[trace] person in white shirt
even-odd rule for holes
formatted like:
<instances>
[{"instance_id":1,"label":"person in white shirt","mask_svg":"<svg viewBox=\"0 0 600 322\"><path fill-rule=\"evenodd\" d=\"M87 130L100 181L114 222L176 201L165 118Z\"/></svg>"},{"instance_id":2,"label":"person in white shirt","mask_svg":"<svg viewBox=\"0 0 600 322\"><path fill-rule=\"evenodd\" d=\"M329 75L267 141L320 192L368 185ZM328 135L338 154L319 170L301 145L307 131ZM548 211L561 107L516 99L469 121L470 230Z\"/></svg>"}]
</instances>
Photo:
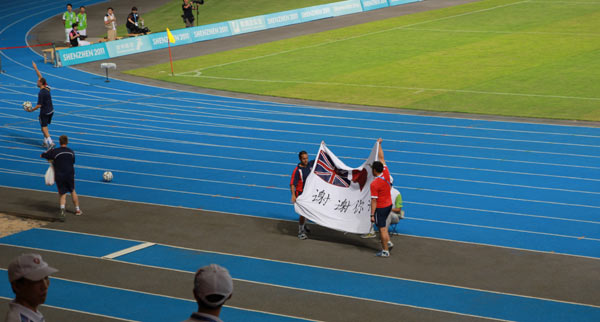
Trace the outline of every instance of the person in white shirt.
<instances>
[{"instance_id":1,"label":"person in white shirt","mask_svg":"<svg viewBox=\"0 0 600 322\"><path fill-rule=\"evenodd\" d=\"M43 315L38 311L38 307L45 302L50 282L48 276L59 271L51 267L37 254L23 254L12 261L8 267L8 275L12 289L16 296L14 300L9 303L9 310L6 316L5 322L45 322Z\"/></svg>"},{"instance_id":2,"label":"person in white shirt","mask_svg":"<svg viewBox=\"0 0 600 322\"><path fill-rule=\"evenodd\" d=\"M227 269L215 264L202 267L195 273L193 294L198 304L198 311L193 313L189 319L182 322L196 322L200 321L221 322L220 315L221 309L225 302L231 298L233 290L233 281Z\"/></svg>"},{"instance_id":3,"label":"person in white shirt","mask_svg":"<svg viewBox=\"0 0 600 322\"><path fill-rule=\"evenodd\" d=\"M107 8L107 13L104 18L104 23L105 27L107 30L107 39L110 40L116 40L117 34L117 29L116 31L117 24L115 16L112 7Z\"/></svg>"}]
</instances>

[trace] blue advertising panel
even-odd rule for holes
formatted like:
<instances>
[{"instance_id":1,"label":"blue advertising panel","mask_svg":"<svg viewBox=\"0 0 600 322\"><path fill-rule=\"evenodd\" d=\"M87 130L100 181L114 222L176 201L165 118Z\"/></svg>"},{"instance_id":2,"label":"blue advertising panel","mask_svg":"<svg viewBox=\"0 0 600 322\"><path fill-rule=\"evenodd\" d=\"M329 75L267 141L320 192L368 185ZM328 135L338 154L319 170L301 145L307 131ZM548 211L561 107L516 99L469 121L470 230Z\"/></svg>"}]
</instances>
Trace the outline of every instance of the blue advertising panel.
<instances>
[{"instance_id":1,"label":"blue advertising panel","mask_svg":"<svg viewBox=\"0 0 600 322\"><path fill-rule=\"evenodd\" d=\"M343 1L330 4L332 8L333 14L333 16L338 16L356 13L358 12L362 12L362 8L361 1L359 0L345 0L347 1Z\"/></svg>"},{"instance_id":2,"label":"blue advertising panel","mask_svg":"<svg viewBox=\"0 0 600 322\"><path fill-rule=\"evenodd\" d=\"M264 16L266 22L267 28L273 28L285 26L295 24L303 22L302 21L299 10L290 10L288 11L270 14Z\"/></svg>"},{"instance_id":3,"label":"blue advertising panel","mask_svg":"<svg viewBox=\"0 0 600 322\"><path fill-rule=\"evenodd\" d=\"M189 44L194 42L192 38L193 34L189 28L184 28L186 29L182 29L171 31L172 36L175 40L175 43L172 43L171 46L177 46L182 45ZM148 37L150 45L153 50L167 48L168 46L168 37L166 32L159 32L161 33L151 34L143 37Z\"/></svg>"},{"instance_id":4,"label":"blue advertising panel","mask_svg":"<svg viewBox=\"0 0 600 322\"><path fill-rule=\"evenodd\" d=\"M390 6L394 6L404 4L416 2L423 1L421 0L388 0Z\"/></svg>"},{"instance_id":5,"label":"blue advertising panel","mask_svg":"<svg viewBox=\"0 0 600 322\"><path fill-rule=\"evenodd\" d=\"M388 1L389 0L362 0L363 11L368 11L382 8L387 7L389 6Z\"/></svg>"},{"instance_id":6,"label":"blue advertising panel","mask_svg":"<svg viewBox=\"0 0 600 322\"><path fill-rule=\"evenodd\" d=\"M148 36L137 36L139 37L126 38L124 39L105 42L109 57L116 57L147 51L152 50L152 47L148 38Z\"/></svg>"},{"instance_id":7,"label":"blue advertising panel","mask_svg":"<svg viewBox=\"0 0 600 322\"><path fill-rule=\"evenodd\" d=\"M333 12L330 4L321 5L315 6L299 9L300 15L303 22L333 17Z\"/></svg>"},{"instance_id":8,"label":"blue advertising panel","mask_svg":"<svg viewBox=\"0 0 600 322\"><path fill-rule=\"evenodd\" d=\"M265 17L261 15L262 16L258 16L246 18L230 21L229 22L230 29L233 35L245 33L262 30L267 29L266 24Z\"/></svg>"},{"instance_id":9,"label":"blue advertising panel","mask_svg":"<svg viewBox=\"0 0 600 322\"><path fill-rule=\"evenodd\" d=\"M63 66L67 66L77 64L106 59L108 59L109 55L104 43L90 45L70 48L57 51L57 54Z\"/></svg>"},{"instance_id":10,"label":"blue advertising panel","mask_svg":"<svg viewBox=\"0 0 600 322\"><path fill-rule=\"evenodd\" d=\"M233 35L230 30L229 25L226 21L221 23L218 23L207 25L190 28L192 32L192 42L202 41L220 38L225 37Z\"/></svg>"}]
</instances>

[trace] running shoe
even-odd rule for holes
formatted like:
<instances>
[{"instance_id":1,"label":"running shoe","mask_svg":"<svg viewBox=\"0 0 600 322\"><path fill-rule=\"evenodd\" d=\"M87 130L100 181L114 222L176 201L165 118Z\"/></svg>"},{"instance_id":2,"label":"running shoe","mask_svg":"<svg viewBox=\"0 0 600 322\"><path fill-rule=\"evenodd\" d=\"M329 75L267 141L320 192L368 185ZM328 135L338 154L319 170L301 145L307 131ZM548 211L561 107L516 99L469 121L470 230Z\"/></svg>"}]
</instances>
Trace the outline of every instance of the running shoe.
<instances>
[{"instance_id":1,"label":"running shoe","mask_svg":"<svg viewBox=\"0 0 600 322\"><path fill-rule=\"evenodd\" d=\"M389 257L390 255L389 251L381 250L380 252L376 253L376 256L379 257Z\"/></svg>"},{"instance_id":2,"label":"running shoe","mask_svg":"<svg viewBox=\"0 0 600 322\"><path fill-rule=\"evenodd\" d=\"M360 237L363 238L374 238L376 237L376 233L373 231L370 232L366 234L361 235Z\"/></svg>"},{"instance_id":3,"label":"running shoe","mask_svg":"<svg viewBox=\"0 0 600 322\"><path fill-rule=\"evenodd\" d=\"M66 209L61 209L59 215L59 221L64 222L66 217L65 210Z\"/></svg>"},{"instance_id":4,"label":"running shoe","mask_svg":"<svg viewBox=\"0 0 600 322\"><path fill-rule=\"evenodd\" d=\"M75 213L76 216L80 216L84 213L80 210L76 210Z\"/></svg>"},{"instance_id":5,"label":"running shoe","mask_svg":"<svg viewBox=\"0 0 600 322\"><path fill-rule=\"evenodd\" d=\"M51 143L48 148L48 150L52 149L56 146L55 143Z\"/></svg>"},{"instance_id":6,"label":"running shoe","mask_svg":"<svg viewBox=\"0 0 600 322\"><path fill-rule=\"evenodd\" d=\"M301 240L304 240L308 238L305 232L303 231L298 234L298 238Z\"/></svg>"}]
</instances>

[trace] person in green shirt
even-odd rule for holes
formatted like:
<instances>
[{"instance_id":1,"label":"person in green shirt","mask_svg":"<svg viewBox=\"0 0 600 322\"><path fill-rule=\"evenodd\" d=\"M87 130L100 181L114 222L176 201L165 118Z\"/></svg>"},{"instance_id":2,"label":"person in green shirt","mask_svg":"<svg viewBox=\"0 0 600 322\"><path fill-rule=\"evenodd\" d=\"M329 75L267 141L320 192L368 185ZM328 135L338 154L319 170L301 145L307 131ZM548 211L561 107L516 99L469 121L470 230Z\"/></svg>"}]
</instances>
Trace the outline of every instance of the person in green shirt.
<instances>
[{"instance_id":1,"label":"person in green shirt","mask_svg":"<svg viewBox=\"0 0 600 322\"><path fill-rule=\"evenodd\" d=\"M86 10L85 6L81 6L77 15L78 27L78 31L81 37L81 39L85 39L87 36L86 32L87 26L87 17Z\"/></svg>"},{"instance_id":2,"label":"person in green shirt","mask_svg":"<svg viewBox=\"0 0 600 322\"><path fill-rule=\"evenodd\" d=\"M69 43L70 43L70 41L69 34L72 29L72 25L77 22L77 15L72 10L72 6L71 4L67 4L67 11L63 13L62 19L64 23L66 41L64 42Z\"/></svg>"}]
</instances>

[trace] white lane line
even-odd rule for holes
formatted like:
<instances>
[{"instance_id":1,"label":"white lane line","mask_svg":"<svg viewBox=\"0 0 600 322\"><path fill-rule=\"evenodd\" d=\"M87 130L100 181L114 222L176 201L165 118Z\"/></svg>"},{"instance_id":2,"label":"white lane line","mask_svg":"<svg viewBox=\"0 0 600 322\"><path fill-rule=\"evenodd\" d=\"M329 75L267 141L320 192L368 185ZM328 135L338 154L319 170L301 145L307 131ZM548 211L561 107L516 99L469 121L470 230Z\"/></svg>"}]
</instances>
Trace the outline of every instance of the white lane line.
<instances>
[{"instance_id":1,"label":"white lane line","mask_svg":"<svg viewBox=\"0 0 600 322\"><path fill-rule=\"evenodd\" d=\"M394 89L414 91L428 91L454 93L463 93L485 95L516 96L525 97L551 98L554 99L580 100L593 101L600 101L600 97L585 97L562 95L539 94L506 92L483 91L459 89L441 88L434 88L414 87L390 85L364 84L343 83L335 82L331 82L290 80L262 79L240 78L232 77L210 76L204 74L197 76L179 75L183 77L195 77L199 78L223 80L250 82L273 83L281 83L317 85L330 86L339 86L365 88L375 88Z\"/></svg>"},{"instance_id":2,"label":"white lane line","mask_svg":"<svg viewBox=\"0 0 600 322\"><path fill-rule=\"evenodd\" d=\"M564 176L549 174L532 173L481 168L465 167L411 162L397 161L386 161L395 164L400 164L413 165L427 167L433 167L453 169L499 173L533 176L556 178L574 180L579 180L596 182L600 182L600 179ZM190 153L181 153L169 150L160 150L154 149L133 147L124 145L117 146L117 145L82 139L77 139L77 144L89 146L108 146L117 149L123 149L136 151L155 152L170 154L184 154L206 158L215 158L247 162L266 162L263 160L256 160L244 158L227 157L215 155L198 154ZM169 164L156 161L139 160L128 158L110 157L114 159L161 164ZM10 149L17 149L28 150L17 146L14 141L1 139L0 142L7 142L11 144ZM295 165L295 163L271 161L267 161L270 163L289 165ZM108 156L102 156L98 154L86 153L81 155L97 156L109 158ZM38 147L36 144L31 144L19 143L17 144ZM17 138L21 137L14 136L0 135L0 137ZM344 159L351 159L362 160L364 159L349 157L344 157ZM31 133L38 133L33 131L24 131L22 132Z\"/></svg>"},{"instance_id":3,"label":"white lane line","mask_svg":"<svg viewBox=\"0 0 600 322\"><path fill-rule=\"evenodd\" d=\"M412 31L420 31L441 32L454 33L452 32L461 33L481 33L504 34L513 34L520 35L518 34L533 35L554 35L575 36L579 36L600 37L600 33L581 33L559 32L544 32L540 31L536 32L532 31L510 31L488 30L475 30L453 29L447 29L425 28L405 28L405 30Z\"/></svg>"},{"instance_id":4,"label":"white lane line","mask_svg":"<svg viewBox=\"0 0 600 322\"><path fill-rule=\"evenodd\" d=\"M429 179L449 181L454 181L481 184L514 187L529 189L557 191L573 193L590 194L600 194L600 192L567 189L548 187L534 186L487 181L463 179L459 178L443 177L421 175L395 172L391 172L392 175L399 177L406 176ZM230 183L227 182L176 176L132 171L124 169L118 169L113 167L109 170L125 173L136 174L146 176L153 176L177 179L221 183ZM166 164L161 162L148 161L132 159L118 158L102 155L94 155L93 158L100 158L126 160L134 162L140 162L162 164ZM249 171L230 169L204 167L198 166L197 168L207 169L213 171L217 170L231 172L249 173ZM19 157L21 162L27 162L37 164L46 164L45 162L35 158ZM38 149L29 149L11 146L4 146L0 145L0 148L27 151L38 152ZM76 168L105 171L107 167L103 168L81 165L75 165ZM258 172L250 172L256 174L272 176L286 177L288 175L284 174ZM11 159L17 156L10 154L0 153L0 156L4 156L7 158L0 158L9 161L15 161ZM183 164L169 163L172 165L182 167L190 167L190 164ZM79 156L88 156L88 153L78 153ZM267 187L260 185L252 184L248 186ZM237 183L240 185L247 185L245 184ZM288 189L280 188L284 190Z\"/></svg>"},{"instance_id":5,"label":"white lane line","mask_svg":"<svg viewBox=\"0 0 600 322\"><path fill-rule=\"evenodd\" d=\"M42 304L41 307L67 311L72 312L88 315L95 316L107 319L112 319L121 321L136 322L140 322L137 320L133 320L116 317L107 315L89 312L78 310L62 307L51 305L46 304ZM0 296L0 299L4 299L10 301L14 300L12 299L14 298L3 297L5 296ZM53 276L52 279L57 278ZM31 249L37 249L35 248L28 248ZM5 270L1 268L0 268L0 270ZM43 249L39 249L37 250L41 250Z\"/></svg>"},{"instance_id":6,"label":"white lane line","mask_svg":"<svg viewBox=\"0 0 600 322\"><path fill-rule=\"evenodd\" d=\"M155 244L156 243L146 242L131 247L102 256L102 258L109 259L114 259L118 257L138 251L155 245Z\"/></svg>"},{"instance_id":7,"label":"white lane line","mask_svg":"<svg viewBox=\"0 0 600 322\"><path fill-rule=\"evenodd\" d=\"M575 219L563 217L556 217L522 213L491 210L475 208L464 207L454 206L439 204L427 203L412 201L403 201L403 203L417 205L446 208L478 212L491 215L496 214L509 215L523 217L530 217L544 219L564 221L572 222L576 222L590 224L596 224L600 225L600 221L595 221ZM406 217L411 219L412 217Z\"/></svg>"},{"instance_id":8,"label":"white lane line","mask_svg":"<svg viewBox=\"0 0 600 322\"><path fill-rule=\"evenodd\" d=\"M532 231L518 229L506 228L491 226L471 224L465 223L461 223L439 220L423 218L415 217L408 217L404 219L410 220L423 221L437 223L470 227L489 229L516 232L520 233L535 234L557 237L565 238L570 239L585 240L589 240L597 242L600 242L600 239L579 236L575 236L560 234L540 232L536 232Z\"/></svg>"},{"instance_id":9,"label":"white lane line","mask_svg":"<svg viewBox=\"0 0 600 322\"><path fill-rule=\"evenodd\" d=\"M393 185L396 187L409 190L422 191L434 192L439 193L444 193L460 195L476 197L507 200L525 202L537 203L562 206L577 207L597 209L600 209L600 206L587 205L583 204L575 204L558 202L518 198L499 196L481 194L461 192L442 190L433 189L416 187L400 186Z\"/></svg>"},{"instance_id":10,"label":"white lane line","mask_svg":"<svg viewBox=\"0 0 600 322\"><path fill-rule=\"evenodd\" d=\"M118 184L111 182L109 183L96 181L83 179L76 179L77 182L85 182L97 184L105 184L145 190L149 190L183 194L197 195L215 197L233 200L241 200L260 203L277 204L287 206L291 206L291 203L286 203L264 200L235 197L217 194L210 194L177 190L162 188L139 186L123 184ZM563 237L569 235L557 235L548 233L520 230L519 232L521 233L537 235L551 235L559 237ZM20 175L39 177L43 176L42 174L22 172L24 173L14 173ZM450 224L461 226L474 226L476 225L453 222L447 222ZM495 227L494 229L502 231L516 231L518 230L499 227ZM571 238L581 239L581 236L569 236ZM483 228L494 227L492 226L480 226ZM0 173L5 172L0 167ZM416 218L415 216L410 218ZM592 239L591 237L586 239ZM442 221L437 221L442 223Z\"/></svg>"},{"instance_id":11,"label":"white lane line","mask_svg":"<svg viewBox=\"0 0 600 322\"><path fill-rule=\"evenodd\" d=\"M240 146L223 145L175 139L167 139L163 137L157 137L125 132L105 130L105 126L95 125L103 129L91 128L87 128L83 130L74 122L64 122L56 124L59 126L76 129L69 133L108 137L125 138L142 141L163 142L167 142L188 145L221 147L224 148L240 150L250 150L262 152L271 152L289 154L293 152L288 151L251 148L244 145ZM401 151L386 148L386 152L391 153L397 152L403 154L407 153L423 155L431 155L455 158L464 158L480 160L485 160L531 164L591 169L600 169L600 167L592 166L579 165L529 161L496 158L478 157L474 157L470 156L423 152ZM270 142L291 143L299 144L299 141L293 141L285 140L256 138L248 136L240 136L215 134L193 131L166 131L154 128L139 128L131 127L115 126L110 128L129 129L133 129L141 131L146 131L154 133L161 132L219 137L232 138L243 140L266 141ZM369 150L369 148L363 147L353 147L333 144L329 146L336 147ZM30 128L19 127L15 126L4 126L8 129L26 131L30 131ZM340 158L361 159L354 157L342 157ZM316 145L316 143L308 143L306 144ZM71 136L76 138L78 136Z\"/></svg>"},{"instance_id":12,"label":"white lane line","mask_svg":"<svg viewBox=\"0 0 600 322\"><path fill-rule=\"evenodd\" d=\"M453 137L488 140L496 140L522 142L533 143L547 144L566 145L581 146L598 147L594 145L586 145L569 143L546 141L536 141L512 139L485 137L436 133L425 133L417 131L404 131L384 130L387 131L414 134L437 135ZM190 109L188 108L183 110L189 113L187 114L181 114L169 113L172 114L186 116L200 116L205 117L211 115L216 118L237 119L248 120L258 122L270 122L305 125L330 127L333 125L325 124L306 123L287 121L276 121L269 118L265 119L249 117L235 117L227 114L213 113L201 113L201 115L189 114ZM152 106L157 108L161 108L160 104L143 103L131 101L121 101L98 97L98 99L108 100L116 103L109 105L114 105L118 103L136 104L146 106ZM106 108L104 109L123 113L143 116L148 117L148 112L144 111L144 113L135 113L129 109L116 109ZM95 109L99 107L93 107L89 105L80 104L77 106L88 107ZM342 126L345 127L355 129L364 129L354 127ZM66 113L68 115L76 113L77 111L74 112ZM67 104L74 104L70 102L64 102ZM165 114L161 114L160 117L163 118ZM180 122L184 120L182 120L174 119ZM164 108L162 109L173 110L168 108ZM376 123L381 121L375 120ZM180 106L183 108L186 106ZM263 111L262 113L268 113Z\"/></svg>"},{"instance_id":13,"label":"white lane line","mask_svg":"<svg viewBox=\"0 0 600 322\"><path fill-rule=\"evenodd\" d=\"M286 115L294 117L308 117L334 119L357 121L355 117L336 116L328 115L300 113L296 112L266 111L264 109L250 108L245 108L234 105L225 105L215 104L211 101L207 101L206 105L212 105L219 106L219 108L209 108L205 106L195 106L191 107L187 105L159 104L155 103L151 106L160 107L168 111L180 111L190 113L196 112L197 109L206 110L229 111L234 112L238 111L249 112L258 114L279 115ZM430 127L451 128L488 131L521 133L576 137L600 138L600 136L594 135L565 133L555 132L533 131L505 129L488 128L484 127L464 126L429 123L423 123L400 121L391 120L371 119L364 118L359 120L382 123L386 123L398 125L410 125ZM110 110L120 112L129 111L132 109L120 109L114 108ZM144 110L144 113L160 113L164 116L164 113ZM131 104L131 101L119 101L125 104ZM178 115L194 115L199 114L183 114L167 113ZM16 100L13 105L21 105ZM138 105L145 105L145 103L134 103ZM82 98L78 101L85 100L87 98ZM283 106L274 106L278 108ZM163 97L167 99L170 97ZM230 102L223 102L229 104Z\"/></svg>"},{"instance_id":14,"label":"white lane line","mask_svg":"<svg viewBox=\"0 0 600 322\"><path fill-rule=\"evenodd\" d=\"M404 201L404 203L436 207L448 208L480 212L486 214L504 214L518 216L567 221L595 224L600 224L600 222L559 217L545 216L512 212L498 211L493 210L472 208L455 206L409 201ZM152 176L176 179L224 184L228 184L242 186L262 188L287 191L288 189L280 187L251 184L247 184L235 182L229 182L186 177L182 177L149 173L136 172L111 168L110 170L122 173L134 174L144 176ZM35 160L30 158L0 153L0 155L8 156L9 158L0 157L0 160L17 162L15 158L20 162L30 163L39 165L45 167L47 162L40 160ZM4 173L11 173L16 174L27 175L30 173L24 171L0 168ZM103 168L76 165L77 168L101 171L107 170ZM205 168L212 171L217 170L230 171L227 169L215 169L207 167ZM264 175L276 175L267 173L257 173ZM278 175L284 177L288 175Z\"/></svg>"},{"instance_id":15,"label":"white lane line","mask_svg":"<svg viewBox=\"0 0 600 322\"><path fill-rule=\"evenodd\" d=\"M450 144L410 141L403 140L385 139L389 142L416 144L453 147L486 150L493 150L542 154L567 156L593 158L600 158L600 156L568 153L553 152L536 150L527 150L503 148L479 146L473 146L454 144ZM225 124L201 122L190 122L185 120L175 119L177 121L165 121L164 118L161 120L153 120L151 122L196 125L200 125L204 127L217 127L235 129L233 128L265 132L288 133L301 133L305 135L318 135L320 134L309 132L305 132L282 130L272 130L263 128L242 126L234 126ZM101 116L93 117L80 115L76 115L77 117L88 118L93 120L105 122L107 121L120 124L133 124L130 122L121 122L112 120ZM328 137L348 138L366 140L374 140L374 138L361 137L342 135L335 135L327 134ZM147 121L151 121L146 118L141 119L137 118L127 118L119 117L118 119L122 119L134 122ZM160 130L165 128L145 124L146 128L156 128ZM11 126L6 124L0 127L11 128ZM57 126L61 126L61 122L57 122ZM500 159L503 161L514 161L512 160ZM516 160L515 162L528 162ZM169 130L178 133L174 130L167 128ZM322 134L318 137L322 140ZM33 120L28 121L33 123ZM309 143L314 145L316 143Z\"/></svg>"},{"instance_id":16,"label":"white lane line","mask_svg":"<svg viewBox=\"0 0 600 322\"><path fill-rule=\"evenodd\" d=\"M293 265L301 267L309 267L326 270L356 274L396 280L415 282L425 284L429 284L469 290L518 297L522 297L540 300L593 307L600 308L600 306L589 304L585 304L574 302L557 300L553 299L496 291L461 286L450 284L427 281L400 277L342 269L336 268L296 262L272 259L260 257L243 255L224 252L206 250L160 243L156 243L158 245L175 249L181 249L196 252L200 252L212 254L216 254L240 258L257 260L276 263L280 263ZM114 238L114 237L98 234L74 231L43 227L33 229L54 231L80 234L105 238ZM118 238L124 240L130 240L125 238ZM143 242L144 241L132 240L131 241ZM554 254L551 252L540 252L545 253ZM136 264L144 266L144 264ZM511 248L509 247L501 247L504 248Z\"/></svg>"},{"instance_id":17,"label":"white lane line","mask_svg":"<svg viewBox=\"0 0 600 322\"><path fill-rule=\"evenodd\" d=\"M324 42L303 47L293 48L295 49L285 50L265 55L257 56L215 65L204 67L187 73L201 72L209 69L226 66L239 63L275 56L318 47L361 38L388 32L391 31L401 30L409 27L440 21L451 19L468 15L480 13L511 6L518 5L529 2L529 0L526 0L497 6L493 7L476 10L439 18L419 22L401 26L394 27L352 36ZM176 76L180 76L180 74L176 74Z\"/></svg>"},{"instance_id":18,"label":"white lane line","mask_svg":"<svg viewBox=\"0 0 600 322\"><path fill-rule=\"evenodd\" d=\"M60 280L73 283L86 285L103 288L116 290L153 296L184 301L192 303L196 303L196 301L191 299L183 298L161 294L136 290L107 285L62 278L52 276L52 279ZM318 320L313 320L311 319L276 313L233 306L226 304L222 306L243 311L262 313L264 314L284 317L307 321L312 321L321 322ZM82 256L80 255L68 253L52 251L33 247L16 246L18 247L41 250L73 256ZM55 307L55 308L95 315L100 316L105 316L105 315L96 314L82 311L72 310L60 307ZM112 318L125 321L136 321L132 320L123 319L111 316L106 316L106 317ZM123 261L113 260L113 261L131 264ZM193 274L193 272L179 271L180 272L189 273ZM0 268L0 270L6 271L6 269ZM92 259L97 257L88 257Z\"/></svg>"},{"instance_id":19,"label":"white lane line","mask_svg":"<svg viewBox=\"0 0 600 322\"><path fill-rule=\"evenodd\" d=\"M241 213L225 212L217 210L211 210L201 209L183 206L175 206L164 204L149 202L136 201L114 198L103 197L91 195L83 195L80 193L77 195L81 195L85 197L98 199L131 203L145 205L157 206L178 209L185 209L195 211L200 210L218 214L240 216L265 220L295 223L298 221L280 218L263 217L261 216ZM599 260L600 258L589 256L549 251L545 251L523 248L514 247L483 243L449 239L425 236L396 233L396 235L401 235L413 238L421 238L454 242L465 244L478 245L523 251L537 253L556 255ZM41 192L43 193L54 194L56 193L38 189L25 188L9 186L0 184L0 187L19 190ZM118 237L109 237L126 240L132 240Z\"/></svg>"},{"instance_id":20,"label":"white lane line","mask_svg":"<svg viewBox=\"0 0 600 322\"><path fill-rule=\"evenodd\" d=\"M386 304L397 306L414 308L422 310L445 313L455 315L479 318L484 320L510 322L510 320L506 320L474 315L451 311L411 305L386 301L371 299L320 291L261 282L236 278L232 277L233 280L247 283L305 292L319 294L364 301ZM99 287L125 291L154 296L186 301L195 303L195 301L188 299L154 293L122 288L118 287L79 281L55 277L51 278L61 280ZM222 306L241 310L285 317L306 321L322 322L320 320L316 320L300 317L257 310L237 307L226 304ZM152 265L141 264L118 260L111 260L113 261L134 266L157 269L167 271L189 274L194 274L194 272ZM33 247L17 246L16 247L62 254L72 256L76 256L87 257L87 256L37 248ZM60 306L55 308L63 309ZM1 268L0 270L5 270Z\"/></svg>"}]
</instances>

